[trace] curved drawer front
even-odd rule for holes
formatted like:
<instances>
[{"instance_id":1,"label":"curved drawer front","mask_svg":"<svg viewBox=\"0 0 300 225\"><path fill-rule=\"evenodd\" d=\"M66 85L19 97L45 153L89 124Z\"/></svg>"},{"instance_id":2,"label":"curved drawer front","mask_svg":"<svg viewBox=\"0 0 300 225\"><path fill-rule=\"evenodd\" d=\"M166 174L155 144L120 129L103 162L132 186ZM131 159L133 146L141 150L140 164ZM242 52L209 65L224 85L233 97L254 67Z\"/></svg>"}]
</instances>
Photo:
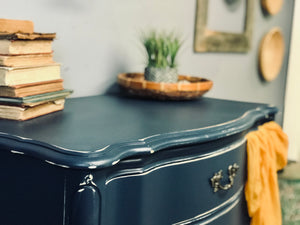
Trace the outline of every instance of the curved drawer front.
<instances>
[{"instance_id":1,"label":"curved drawer front","mask_svg":"<svg viewBox=\"0 0 300 225\"><path fill-rule=\"evenodd\" d=\"M222 147L217 147L212 151L214 143L203 145L192 146L179 149L173 151L169 149L160 155L154 153L152 159L148 157L145 161L136 159L137 162L135 166L128 166L113 172L107 177L105 192L105 205L101 214L103 215L102 224L111 225L129 224L132 225L177 224L206 224L206 221L213 221L227 214L238 205L243 197L243 189L245 180L246 162L246 139L240 137L239 139L229 143ZM221 169L223 178L219 181L221 186L229 190L213 189L211 180ZM235 164L239 166L232 181L229 178L228 172L228 167Z\"/></svg>"}]
</instances>

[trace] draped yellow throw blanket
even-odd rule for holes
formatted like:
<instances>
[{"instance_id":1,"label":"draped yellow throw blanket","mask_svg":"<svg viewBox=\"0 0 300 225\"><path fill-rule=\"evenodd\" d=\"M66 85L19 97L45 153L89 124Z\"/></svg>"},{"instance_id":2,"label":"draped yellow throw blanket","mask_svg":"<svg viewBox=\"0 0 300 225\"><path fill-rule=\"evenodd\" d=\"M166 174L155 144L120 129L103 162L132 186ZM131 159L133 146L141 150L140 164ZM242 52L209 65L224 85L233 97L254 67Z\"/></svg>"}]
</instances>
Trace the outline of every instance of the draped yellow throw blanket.
<instances>
[{"instance_id":1,"label":"draped yellow throw blanket","mask_svg":"<svg viewBox=\"0 0 300 225\"><path fill-rule=\"evenodd\" d=\"M259 126L257 131L250 132L247 136L248 172L248 176L245 188L245 195L247 203L249 216L251 217L251 225L281 225L282 223L280 200L277 175L277 171L283 168L287 163L288 139L287 135L282 130L278 124L274 122L269 122Z\"/></svg>"}]
</instances>

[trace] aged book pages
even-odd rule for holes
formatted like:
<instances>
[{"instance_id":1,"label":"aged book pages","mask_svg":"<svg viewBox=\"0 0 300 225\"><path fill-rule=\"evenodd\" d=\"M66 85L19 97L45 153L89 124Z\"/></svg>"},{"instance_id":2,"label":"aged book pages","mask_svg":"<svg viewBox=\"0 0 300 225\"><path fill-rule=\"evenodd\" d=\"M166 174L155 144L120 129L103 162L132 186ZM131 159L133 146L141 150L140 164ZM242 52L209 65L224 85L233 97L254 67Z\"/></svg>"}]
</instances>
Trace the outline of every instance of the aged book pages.
<instances>
[{"instance_id":1,"label":"aged book pages","mask_svg":"<svg viewBox=\"0 0 300 225\"><path fill-rule=\"evenodd\" d=\"M56 80L55 80L40 82L25 84L21 85L9 86L0 86L0 96L5 97L23 97L40 94L57 91L63 90L63 81L62 79L58 79Z\"/></svg>"},{"instance_id":2,"label":"aged book pages","mask_svg":"<svg viewBox=\"0 0 300 225\"><path fill-rule=\"evenodd\" d=\"M15 67L35 66L51 64L55 63L54 62L52 53L47 53L45 54L40 54L20 55L0 55L0 66Z\"/></svg>"},{"instance_id":3,"label":"aged book pages","mask_svg":"<svg viewBox=\"0 0 300 225\"><path fill-rule=\"evenodd\" d=\"M34 40L30 41L22 40L18 40L14 41L3 39L4 40L0 40L0 54L3 55L10 55L31 54L52 53L52 40Z\"/></svg>"},{"instance_id":4,"label":"aged book pages","mask_svg":"<svg viewBox=\"0 0 300 225\"><path fill-rule=\"evenodd\" d=\"M60 64L54 63L55 64L36 67L0 67L0 86L12 86L21 84L25 84L37 82L47 81L52 80L61 79L60 72Z\"/></svg>"},{"instance_id":5,"label":"aged book pages","mask_svg":"<svg viewBox=\"0 0 300 225\"><path fill-rule=\"evenodd\" d=\"M17 120L21 120L21 121L30 119L47 114L58 111L63 110L65 101L64 99L60 99L60 100L49 102L39 105L32 107L24 107L14 106L0 105L0 118L4 119Z\"/></svg>"}]
</instances>

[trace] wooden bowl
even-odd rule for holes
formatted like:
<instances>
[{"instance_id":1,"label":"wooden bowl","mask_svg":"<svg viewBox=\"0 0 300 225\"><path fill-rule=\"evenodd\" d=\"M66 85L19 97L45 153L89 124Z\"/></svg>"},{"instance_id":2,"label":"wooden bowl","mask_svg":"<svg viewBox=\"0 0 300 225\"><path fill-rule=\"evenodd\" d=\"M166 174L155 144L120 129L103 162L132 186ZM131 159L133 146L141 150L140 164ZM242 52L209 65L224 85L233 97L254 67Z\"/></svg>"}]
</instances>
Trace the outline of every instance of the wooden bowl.
<instances>
[{"instance_id":1,"label":"wooden bowl","mask_svg":"<svg viewBox=\"0 0 300 225\"><path fill-rule=\"evenodd\" d=\"M284 40L283 35L279 28L273 28L266 34L262 40L260 45L259 58L259 65L261 73L263 77L266 81L271 81L275 79L278 75L281 69L284 57Z\"/></svg>"},{"instance_id":2,"label":"wooden bowl","mask_svg":"<svg viewBox=\"0 0 300 225\"><path fill-rule=\"evenodd\" d=\"M195 77L180 75L177 83L163 83L151 82L144 79L144 73L123 73L118 75L118 81L119 85L125 89L129 93L136 96L164 100L187 100L196 98L201 96L212 88L213 82L204 78Z\"/></svg>"},{"instance_id":3,"label":"wooden bowl","mask_svg":"<svg viewBox=\"0 0 300 225\"><path fill-rule=\"evenodd\" d=\"M280 10L282 8L283 0L261 0L261 4L264 10L270 14L273 15L277 14Z\"/></svg>"}]
</instances>

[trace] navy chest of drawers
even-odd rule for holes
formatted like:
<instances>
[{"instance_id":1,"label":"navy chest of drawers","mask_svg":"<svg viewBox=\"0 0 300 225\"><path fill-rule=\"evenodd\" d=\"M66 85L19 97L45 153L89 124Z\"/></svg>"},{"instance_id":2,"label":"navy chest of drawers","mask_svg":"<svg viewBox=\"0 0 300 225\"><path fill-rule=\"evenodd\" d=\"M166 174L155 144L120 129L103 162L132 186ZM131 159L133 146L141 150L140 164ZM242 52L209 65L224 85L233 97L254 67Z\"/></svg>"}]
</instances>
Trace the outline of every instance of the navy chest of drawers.
<instances>
[{"instance_id":1,"label":"navy chest of drawers","mask_svg":"<svg viewBox=\"0 0 300 225\"><path fill-rule=\"evenodd\" d=\"M116 96L94 96L67 100L65 110L25 122L0 120L0 180L1 224L18 225L172 225L194 225L198 224L221 225L244 225L249 224L243 190L246 178L246 142L245 135L262 123L273 120L277 109L263 104L246 103L206 98L193 101L166 102L125 98Z\"/></svg>"}]
</instances>

